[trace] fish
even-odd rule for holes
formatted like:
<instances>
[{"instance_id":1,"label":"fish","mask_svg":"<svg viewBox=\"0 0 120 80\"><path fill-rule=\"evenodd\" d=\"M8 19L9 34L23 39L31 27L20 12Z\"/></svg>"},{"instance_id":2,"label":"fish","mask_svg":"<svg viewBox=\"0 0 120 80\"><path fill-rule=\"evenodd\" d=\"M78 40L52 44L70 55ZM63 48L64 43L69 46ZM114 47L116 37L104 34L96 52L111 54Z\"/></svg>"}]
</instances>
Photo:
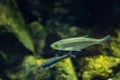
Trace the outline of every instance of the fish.
<instances>
[{"instance_id":1,"label":"fish","mask_svg":"<svg viewBox=\"0 0 120 80\"><path fill-rule=\"evenodd\" d=\"M71 53L64 55L52 58L47 61L42 63L42 64L39 65L39 68L45 68L52 65L53 64L57 62L70 56L73 57L75 57L75 55Z\"/></svg>"},{"instance_id":2,"label":"fish","mask_svg":"<svg viewBox=\"0 0 120 80\"><path fill-rule=\"evenodd\" d=\"M93 45L98 44L102 45L107 46L106 43L110 38L110 35L108 35L102 38L102 39L88 38L88 36L76 37L70 38L62 39L53 43L50 45L52 49L66 51L81 51L81 50Z\"/></svg>"}]
</instances>

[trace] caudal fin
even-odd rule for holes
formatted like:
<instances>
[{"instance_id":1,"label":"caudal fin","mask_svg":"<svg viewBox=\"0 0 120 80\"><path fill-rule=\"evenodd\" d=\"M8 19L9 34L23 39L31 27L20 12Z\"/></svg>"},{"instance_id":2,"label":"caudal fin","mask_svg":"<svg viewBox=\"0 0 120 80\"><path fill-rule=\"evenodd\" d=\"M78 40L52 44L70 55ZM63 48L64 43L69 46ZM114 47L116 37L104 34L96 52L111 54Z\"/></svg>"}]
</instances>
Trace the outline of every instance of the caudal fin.
<instances>
[{"instance_id":1,"label":"caudal fin","mask_svg":"<svg viewBox=\"0 0 120 80\"><path fill-rule=\"evenodd\" d=\"M110 35L108 35L102 38L103 41L106 41L110 40Z\"/></svg>"},{"instance_id":2,"label":"caudal fin","mask_svg":"<svg viewBox=\"0 0 120 80\"><path fill-rule=\"evenodd\" d=\"M110 35L108 35L102 38L102 43L101 43L104 47L109 48L108 42L110 39Z\"/></svg>"}]
</instances>

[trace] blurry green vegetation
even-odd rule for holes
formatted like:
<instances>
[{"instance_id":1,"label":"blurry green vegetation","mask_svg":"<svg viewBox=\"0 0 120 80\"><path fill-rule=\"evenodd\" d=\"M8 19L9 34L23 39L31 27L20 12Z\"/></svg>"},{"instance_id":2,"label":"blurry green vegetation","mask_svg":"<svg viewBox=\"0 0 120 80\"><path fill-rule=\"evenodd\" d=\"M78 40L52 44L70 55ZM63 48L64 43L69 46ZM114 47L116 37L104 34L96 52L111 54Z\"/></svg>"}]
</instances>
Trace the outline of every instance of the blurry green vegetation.
<instances>
[{"instance_id":1,"label":"blurry green vegetation","mask_svg":"<svg viewBox=\"0 0 120 80\"><path fill-rule=\"evenodd\" d=\"M67 28L65 29L67 30L60 30L56 33L58 34L63 38L67 38L75 36L80 36L78 37L82 36L86 36L84 35L90 34L91 30L87 30L86 28L86 30L78 28L77 26L71 26ZM64 28L63 27L63 29L64 29Z\"/></svg>"},{"instance_id":2,"label":"blurry green vegetation","mask_svg":"<svg viewBox=\"0 0 120 80\"><path fill-rule=\"evenodd\" d=\"M73 66L70 58L67 58L63 60L62 61L57 63L56 65L57 69L56 72L57 70L55 80L77 80L77 77Z\"/></svg>"},{"instance_id":3,"label":"blurry green vegetation","mask_svg":"<svg viewBox=\"0 0 120 80\"><path fill-rule=\"evenodd\" d=\"M15 5L14 7L15 3L12 7L12 5L10 6L6 4L1 4L0 2L0 27L5 27L6 28L6 32L10 32L14 34L12 35L14 35L18 38L20 42L22 42L25 47L34 53L35 53L34 46L31 38L28 32L25 28L25 25L24 20L21 14L17 9Z\"/></svg>"},{"instance_id":4,"label":"blurry green vegetation","mask_svg":"<svg viewBox=\"0 0 120 80\"><path fill-rule=\"evenodd\" d=\"M109 79L111 79L115 80L120 79L120 72L118 72L118 73L114 75L114 76Z\"/></svg>"},{"instance_id":5,"label":"blurry green vegetation","mask_svg":"<svg viewBox=\"0 0 120 80\"><path fill-rule=\"evenodd\" d=\"M7 72L7 76L11 78L13 80L46 80L52 77L56 78L54 79L57 80L77 80L77 77L72 64L71 61L71 59L69 58L67 58L63 60L62 61L55 64L53 64L57 67L56 68L55 70L50 69L50 67L46 68L42 69L44 68L38 68L38 67L41 63L46 61L45 59L41 59L40 57L40 59L36 59L34 56L31 55L27 56L26 56L23 62L21 67L17 68L20 70L16 72L18 73L14 72L14 70L8 70Z\"/></svg>"},{"instance_id":6,"label":"blurry green vegetation","mask_svg":"<svg viewBox=\"0 0 120 80\"><path fill-rule=\"evenodd\" d=\"M37 21L33 21L35 22L31 22L30 26L28 27L30 30L32 39L35 46L36 53L41 53L43 48L45 44L45 39L46 35L50 32L47 32L43 25L42 25Z\"/></svg>"},{"instance_id":7,"label":"blurry green vegetation","mask_svg":"<svg viewBox=\"0 0 120 80\"><path fill-rule=\"evenodd\" d=\"M20 1L18 0L1 0L0 3L0 68L1 66L0 71L1 71L0 76L0 80L103 80L111 79L115 80L120 79L120 65L119 67L120 61L120 51L119 53L120 45L120 30L117 28L113 30L113 28L109 28L108 30L100 31L104 29L99 28L95 27L87 29L85 28L80 28L86 26L88 22L86 21L88 20L86 16L90 16L94 14L87 14L83 15L82 8L75 8L82 3L82 0L79 0L80 4L78 4L72 0L64 0L52 2L48 4L41 0L36 0L32 2L31 0L25 0L29 2L28 4L34 3L34 5L27 7L26 3L24 8L29 8L28 9L28 13L29 12L33 15L39 19L37 20L38 19L27 20L25 14L23 17L22 12L15 1ZM37 67L41 64L49 59L50 58L45 58L41 55L44 53L46 57L46 54L50 52L54 54L54 55L58 52L54 52L50 47L46 39L47 39L52 42L54 38L49 37L50 34L54 34L61 37L61 38L65 38L79 36L83 36L87 35L97 37L103 37L103 35L110 34L110 33L109 29L112 29L113 33L117 35L118 36L112 35L110 42L110 50L112 55L107 55L106 51L101 47L97 46L87 49L93 52L89 53L84 56L80 56L76 58L75 57L75 61L70 59L71 58L67 58L55 64L53 68L50 67L42 69ZM84 16L84 18L81 25L82 26L77 26L77 24L73 24L77 18L82 18L81 16ZM47 49L43 50L46 46L51 50L47 52ZM81 13L81 15L77 13L78 9L80 9L79 13ZM31 52L37 54L35 55L31 54ZM7 43L5 44L3 46L2 42ZM40 8L36 7L40 5ZM69 21L66 24L65 21ZM82 53L78 52L78 55ZM10 46L8 43L11 43ZM50 57L52 57L51 55L50 53ZM94 23L93 21L91 24ZM49 5L50 7L47 6ZM67 5L68 7L65 6Z\"/></svg>"},{"instance_id":8,"label":"blurry green vegetation","mask_svg":"<svg viewBox=\"0 0 120 80\"><path fill-rule=\"evenodd\" d=\"M120 47L120 30L118 29L116 29L115 32L117 35L117 37L112 37L111 40L112 40L111 43L111 47L113 55L120 58L120 49L119 51Z\"/></svg>"},{"instance_id":9,"label":"blurry green vegetation","mask_svg":"<svg viewBox=\"0 0 120 80\"><path fill-rule=\"evenodd\" d=\"M49 78L50 76L50 74L49 69L38 69L38 65L42 63L42 62L46 60L44 59L36 59L36 57L32 55L29 55L25 57L23 63L16 69L19 71L15 72L14 73L15 70L14 69L10 70L7 71L7 75L10 79L15 80L45 80Z\"/></svg>"},{"instance_id":10,"label":"blurry green vegetation","mask_svg":"<svg viewBox=\"0 0 120 80\"><path fill-rule=\"evenodd\" d=\"M94 78L94 77L98 77L99 76L104 78L109 77L112 73L113 72L112 67L116 67L120 62L120 58L115 58L111 56L100 55L98 56L89 57L81 58L80 60L80 64L79 62L80 66L79 65L80 69L81 73L82 71L82 76L83 80L90 80Z\"/></svg>"}]
</instances>

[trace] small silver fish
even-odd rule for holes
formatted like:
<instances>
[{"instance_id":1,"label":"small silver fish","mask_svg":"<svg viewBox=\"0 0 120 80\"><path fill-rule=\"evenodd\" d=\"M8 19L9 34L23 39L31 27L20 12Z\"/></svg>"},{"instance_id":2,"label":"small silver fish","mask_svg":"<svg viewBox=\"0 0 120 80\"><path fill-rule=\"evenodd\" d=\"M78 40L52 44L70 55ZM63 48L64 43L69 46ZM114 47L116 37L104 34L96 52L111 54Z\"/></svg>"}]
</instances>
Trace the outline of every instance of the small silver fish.
<instances>
[{"instance_id":1,"label":"small silver fish","mask_svg":"<svg viewBox=\"0 0 120 80\"><path fill-rule=\"evenodd\" d=\"M47 61L39 65L40 68L45 68L52 65L53 64L57 62L70 56L72 57L75 56L71 53L61 56L55 57L51 59L50 59Z\"/></svg>"},{"instance_id":2,"label":"small silver fish","mask_svg":"<svg viewBox=\"0 0 120 80\"><path fill-rule=\"evenodd\" d=\"M93 45L98 44L104 45L106 41L108 41L110 39L110 35L108 35L106 36L101 39L88 38L85 36L81 37L69 38L60 40L55 42L50 45L53 49L65 51L81 51L81 50Z\"/></svg>"}]
</instances>

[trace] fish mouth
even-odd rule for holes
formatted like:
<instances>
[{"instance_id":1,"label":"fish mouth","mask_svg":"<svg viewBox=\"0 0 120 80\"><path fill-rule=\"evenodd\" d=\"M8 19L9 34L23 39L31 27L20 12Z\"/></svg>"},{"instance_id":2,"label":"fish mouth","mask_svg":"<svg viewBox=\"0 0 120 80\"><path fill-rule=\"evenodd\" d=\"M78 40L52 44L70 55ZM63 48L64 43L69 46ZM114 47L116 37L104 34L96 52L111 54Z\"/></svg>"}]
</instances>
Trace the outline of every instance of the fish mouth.
<instances>
[{"instance_id":1,"label":"fish mouth","mask_svg":"<svg viewBox=\"0 0 120 80\"><path fill-rule=\"evenodd\" d=\"M54 49L53 44L51 44L50 47Z\"/></svg>"},{"instance_id":2,"label":"fish mouth","mask_svg":"<svg viewBox=\"0 0 120 80\"><path fill-rule=\"evenodd\" d=\"M53 49L58 49L54 46L56 45L54 43L49 46Z\"/></svg>"}]
</instances>

